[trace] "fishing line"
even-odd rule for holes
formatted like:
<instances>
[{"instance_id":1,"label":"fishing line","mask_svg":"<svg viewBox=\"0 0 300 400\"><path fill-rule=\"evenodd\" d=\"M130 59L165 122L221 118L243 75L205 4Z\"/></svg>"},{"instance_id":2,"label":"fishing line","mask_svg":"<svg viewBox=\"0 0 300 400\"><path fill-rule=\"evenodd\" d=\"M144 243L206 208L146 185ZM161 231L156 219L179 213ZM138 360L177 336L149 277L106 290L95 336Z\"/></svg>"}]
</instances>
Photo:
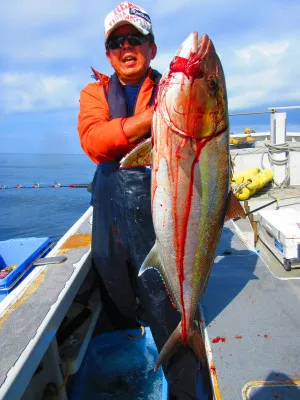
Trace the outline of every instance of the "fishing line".
<instances>
[{"instance_id":1,"label":"fishing line","mask_svg":"<svg viewBox=\"0 0 300 400\"><path fill-rule=\"evenodd\" d=\"M19 184L11 186L12 185L0 185L0 190L13 189L38 189L45 188L49 189L50 188L84 188L88 189L91 185L86 183L80 184L75 183L67 184L54 183L52 184L43 184L35 183L32 185L21 185Z\"/></svg>"},{"instance_id":2,"label":"fishing line","mask_svg":"<svg viewBox=\"0 0 300 400\"><path fill-rule=\"evenodd\" d=\"M253 213L262 209L275 203L275 202L279 202L279 199L276 199L264 205L250 211L244 214L247 216L251 215ZM232 220L235 221L242 219L241 218L241 217L237 217Z\"/></svg>"}]
</instances>

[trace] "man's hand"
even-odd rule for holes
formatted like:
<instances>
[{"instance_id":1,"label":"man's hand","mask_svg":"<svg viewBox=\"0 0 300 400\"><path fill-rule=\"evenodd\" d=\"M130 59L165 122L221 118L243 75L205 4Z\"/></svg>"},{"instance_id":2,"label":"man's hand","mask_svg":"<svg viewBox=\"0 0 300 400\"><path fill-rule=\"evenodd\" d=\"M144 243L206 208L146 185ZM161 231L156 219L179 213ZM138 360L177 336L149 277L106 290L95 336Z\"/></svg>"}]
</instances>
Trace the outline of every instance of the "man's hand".
<instances>
[{"instance_id":1,"label":"man's hand","mask_svg":"<svg viewBox=\"0 0 300 400\"><path fill-rule=\"evenodd\" d=\"M154 110L154 106L151 106L141 113L125 119L124 125L123 126L123 130L128 139L129 143L133 144L139 141L139 139L143 137L151 131L151 127Z\"/></svg>"}]
</instances>

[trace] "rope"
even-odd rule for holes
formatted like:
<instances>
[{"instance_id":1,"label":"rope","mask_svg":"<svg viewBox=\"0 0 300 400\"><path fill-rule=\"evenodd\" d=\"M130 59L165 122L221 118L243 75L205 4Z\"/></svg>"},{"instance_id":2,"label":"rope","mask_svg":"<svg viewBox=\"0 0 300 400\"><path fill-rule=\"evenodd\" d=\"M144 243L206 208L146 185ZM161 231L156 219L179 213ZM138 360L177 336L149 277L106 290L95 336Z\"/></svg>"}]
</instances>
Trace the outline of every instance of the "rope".
<instances>
[{"instance_id":1,"label":"rope","mask_svg":"<svg viewBox=\"0 0 300 400\"><path fill-rule=\"evenodd\" d=\"M264 162L264 158L265 154L268 154L268 159L271 166L277 165L278 166L285 166L285 176L282 182L278 183L274 178L273 180L274 184L278 187L282 187L289 181L290 175L289 171L290 159L289 155L290 147L287 141L281 144L272 144L268 141L266 141L265 146L266 146L266 150L262 153L261 162L262 169L265 169ZM281 160L277 160L274 156L274 154L280 154L282 153L286 153L286 154L285 158Z\"/></svg>"},{"instance_id":2,"label":"rope","mask_svg":"<svg viewBox=\"0 0 300 400\"><path fill-rule=\"evenodd\" d=\"M65 388L67 381L69 377L71 364L70 360L68 359L67 361L66 374L64 378L64 380L61 386L58 388L57 393L58 394Z\"/></svg>"},{"instance_id":3,"label":"rope","mask_svg":"<svg viewBox=\"0 0 300 400\"><path fill-rule=\"evenodd\" d=\"M130 340L137 340L141 338L144 334L145 333L145 329L144 326L141 325L140 327L142 332L141 333L140 335L136 336L134 336L127 334L124 332L120 330L119 332L125 337Z\"/></svg>"},{"instance_id":4,"label":"rope","mask_svg":"<svg viewBox=\"0 0 300 400\"><path fill-rule=\"evenodd\" d=\"M247 181L240 184L241 185L233 186L232 189L233 193L235 193L246 186L251 183L251 181Z\"/></svg>"}]
</instances>

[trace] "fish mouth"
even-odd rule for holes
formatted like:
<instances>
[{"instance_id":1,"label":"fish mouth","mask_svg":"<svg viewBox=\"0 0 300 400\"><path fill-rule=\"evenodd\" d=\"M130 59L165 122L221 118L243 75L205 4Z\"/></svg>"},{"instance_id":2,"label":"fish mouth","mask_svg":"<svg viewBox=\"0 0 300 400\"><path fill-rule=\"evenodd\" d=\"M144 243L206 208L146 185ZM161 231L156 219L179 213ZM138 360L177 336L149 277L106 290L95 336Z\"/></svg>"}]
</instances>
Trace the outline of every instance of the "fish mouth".
<instances>
[{"instance_id":1,"label":"fish mouth","mask_svg":"<svg viewBox=\"0 0 300 400\"><path fill-rule=\"evenodd\" d=\"M212 43L208 35L206 34L202 36L198 40L198 33L194 30L182 44L172 61L170 67L168 78L174 73L182 73L189 78L195 79L204 77L203 68L200 68L200 63L205 62L204 59L209 56L210 51L212 46Z\"/></svg>"},{"instance_id":2,"label":"fish mouth","mask_svg":"<svg viewBox=\"0 0 300 400\"><path fill-rule=\"evenodd\" d=\"M227 116L226 89L221 65L213 44L209 37L206 33L199 38L196 31L191 33L181 46L171 63L168 73L161 82L159 110L166 124L176 133L180 135L198 139L202 139L206 137L215 135L227 128Z\"/></svg>"},{"instance_id":3,"label":"fish mouth","mask_svg":"<svg viewBox=\"0 0 300 400\"><path fill-rule=\"evenodd\" d=\"M204 59L207 54L208 53L211 42L211 41L208 35L206 34L205 34L198 40L197 47L197 56L198 56L200 60Z\"/></svg>"},{"instance_id":4,"label":"fish mouth","mask_svg":"<svg viewBox=\"0 0 300 400\"><path fill-rule=\"evenodd\" d=\"M198 39L198 32L194 30L182 44L175 55L175 59L180 58L188 60L191 58L201 60L207 55L210 45L211 41L208 35L206 33Z\"/></svg>"}]
</instances>

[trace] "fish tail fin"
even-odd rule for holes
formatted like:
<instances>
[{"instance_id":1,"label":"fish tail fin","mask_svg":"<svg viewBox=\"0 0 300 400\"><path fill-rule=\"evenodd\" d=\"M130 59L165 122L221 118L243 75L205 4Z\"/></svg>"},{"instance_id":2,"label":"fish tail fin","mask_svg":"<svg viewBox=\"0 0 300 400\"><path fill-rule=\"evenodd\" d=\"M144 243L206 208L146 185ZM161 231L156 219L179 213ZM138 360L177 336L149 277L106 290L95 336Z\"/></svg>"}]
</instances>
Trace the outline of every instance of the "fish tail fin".
<instances>
[{"instance_id":1,"label":"fish tail fin","mask_svg":"<svg viewBox=\"0 0 300 400\"><path fill-rule=\"evenodd\" d=\"M203 384L203 388L206 394L209 399L213 398L213 394L212 389L211 382L206 354L204 342L200 332L196 327L191 333L188 340L188 344L192 349L196 356L200 360L201 366L201 373Z\"/></svg>"},{"instance_id":2,"label":"fish tail fin","mask_svg":"<svg viewBox=\"0 0 300 400\"><path fill-rule=\"evenodd\" d=\"M201 334L196 327L189 333L187 344L192 349L196 356L200 361L202 367L206 366L207 361L206 356L205 346Z\"/></svg>"},{"instance_id":3,"label":"fish tail fin","mask_svg":"<svg viewBox=\"0 0 300 400\"><path fill-rule=\"evenodd\" d=\"M156 372L159 367L163 361L174 353L179 345L183 343L181 325L181 321L163 347L158 357L154 370ZM200 361L202 367L206 367L207 363L205 347L201 334L196 327L193 327L189 332L187 340L187 344L193 351L196 356Z\"/></svg>"},{"instance_id":4,"label":"fish tail fin","mask_svg":"<svg viewBox=\"0 0 300 400\"><path fill-rule=\"evenodd\" d=\"M182 343L181 325L181 321L164 345L157 359L156 364L154 370L155 373L159 367L165 359L172 355L176 350L178 346Z\"/></svg>"}]
</instances>

